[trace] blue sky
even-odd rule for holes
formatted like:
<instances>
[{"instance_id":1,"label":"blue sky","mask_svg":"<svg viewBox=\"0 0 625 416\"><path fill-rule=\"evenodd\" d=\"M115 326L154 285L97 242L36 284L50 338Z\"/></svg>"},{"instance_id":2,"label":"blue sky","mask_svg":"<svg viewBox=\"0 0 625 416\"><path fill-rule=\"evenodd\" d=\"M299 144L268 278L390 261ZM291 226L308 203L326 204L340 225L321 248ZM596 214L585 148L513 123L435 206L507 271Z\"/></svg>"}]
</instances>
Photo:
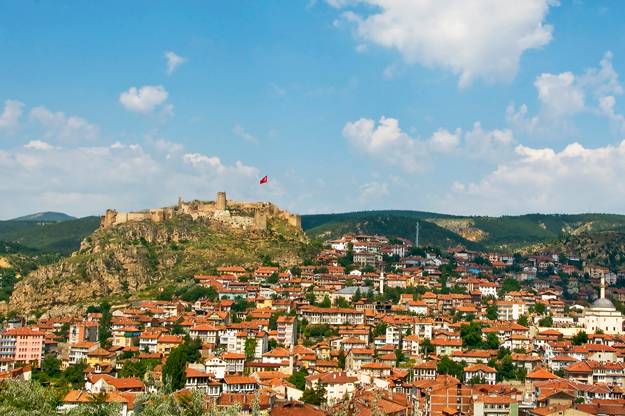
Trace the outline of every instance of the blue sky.
<instances>
[{"instance_id":1,"label":"blue sky","mask_svg":"<svg viewBox=\"0 0 625 416\"><path fill-rule=\"evenodd\" d=\"M0 190L0 220L49 209L79 216L101 214L109 207L124 211L175 204L177 198L209 200L224 189L232 199L261 200L266 196L280 206L301 214L376 209L411 209L477 215L596 212L625 213L625 126L621 72L625 66L623 7L619 2L530 0L503 2L492 0L437 1L395 0L244 1L230 2L113 2L101 3L26 1L3 3L0 18ZM268 186L257 183L268 174Z\"/></svg>"}]
</instances>

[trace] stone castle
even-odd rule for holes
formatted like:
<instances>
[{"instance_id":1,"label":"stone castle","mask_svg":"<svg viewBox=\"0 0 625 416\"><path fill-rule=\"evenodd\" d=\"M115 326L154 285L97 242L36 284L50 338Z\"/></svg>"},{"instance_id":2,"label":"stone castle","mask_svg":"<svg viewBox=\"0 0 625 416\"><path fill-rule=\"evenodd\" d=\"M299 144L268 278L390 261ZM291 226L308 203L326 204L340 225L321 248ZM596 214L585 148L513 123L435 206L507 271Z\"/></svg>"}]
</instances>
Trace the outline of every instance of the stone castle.
<instances>
[{"instance_id":1,"label":"stone castle","mask_svg":"<svg viewBox=\"0 0 625 416\"><path fill-rule=\"evenodd\" d=\"M204 218L219 222L227 226L249 230L266 230L268 216L284 219L289 225L301 229L301 216L279 209L275 204L259 202L253 203L226 200L226 192L218 192L216 201L207 203L196 201L186 203L179 198L178 205L167 208L152 209L139 212L121 213L114 210L107 210L101 221L100 228L108 228L124 222L149 220L160 222L181 214L191 215L193 219Z\"/></svg>"}]
</instances>

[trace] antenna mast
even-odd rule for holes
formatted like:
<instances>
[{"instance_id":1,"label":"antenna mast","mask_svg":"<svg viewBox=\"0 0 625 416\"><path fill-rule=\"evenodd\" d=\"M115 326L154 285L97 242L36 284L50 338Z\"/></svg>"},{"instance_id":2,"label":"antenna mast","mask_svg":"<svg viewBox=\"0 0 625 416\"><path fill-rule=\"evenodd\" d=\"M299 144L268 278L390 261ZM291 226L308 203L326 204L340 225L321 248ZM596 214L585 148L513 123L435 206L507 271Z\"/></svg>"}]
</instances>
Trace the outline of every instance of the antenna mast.
<instances>
[{"instance_id":1,"label":"antenna mast","mask_svg":"<svg viewBox=\"0 0 625 416\"><path fill-rule=\"evenodd\" d=\"M417 222L416 225L416 230L415 247L418 248L419 246L419 222Z\"/></svg>"}]
</instances>

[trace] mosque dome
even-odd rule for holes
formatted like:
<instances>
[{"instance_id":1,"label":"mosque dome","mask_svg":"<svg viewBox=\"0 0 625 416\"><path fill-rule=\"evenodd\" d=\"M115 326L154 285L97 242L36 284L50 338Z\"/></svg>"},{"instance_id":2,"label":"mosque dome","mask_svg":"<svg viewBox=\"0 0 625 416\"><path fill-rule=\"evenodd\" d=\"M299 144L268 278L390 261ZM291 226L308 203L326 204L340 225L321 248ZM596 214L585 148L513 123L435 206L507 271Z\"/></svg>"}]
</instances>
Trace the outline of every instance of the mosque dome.
<instances>
[{"instance_id":1,"label":"mosque dome","mask_svg":"<svg viewBox=\"0 0 625 416\"><path fill-rule=\"evenodd\" d=\"M600 298L595 301L592 305L593 308L610 308L615 309L615 307L613 303L609 300L604 298Z\"/></svg>"}]
</instances>

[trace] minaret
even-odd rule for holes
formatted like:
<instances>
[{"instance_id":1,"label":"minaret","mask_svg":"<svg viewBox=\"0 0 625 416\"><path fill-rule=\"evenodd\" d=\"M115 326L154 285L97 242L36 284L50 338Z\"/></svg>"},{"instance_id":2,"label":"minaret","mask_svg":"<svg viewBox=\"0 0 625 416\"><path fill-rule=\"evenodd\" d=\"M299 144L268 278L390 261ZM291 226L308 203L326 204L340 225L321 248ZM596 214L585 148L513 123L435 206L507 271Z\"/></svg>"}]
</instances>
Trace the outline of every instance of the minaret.
<instances>
[{"instance_id":1,"label":"minaret","mask_svg":"<svg viewBox=\"0 0 625 416\"><path fill-rule=\"evenodd\" d=\"M601 277L600 292L600 298L603 299L605 298L605 281L603 276Z\"/></svg>"},{"instance_id":2,"label":"minaret","mask_svg":"<svg viewBox=\"0 0 625 416\"><path fill-rule=\"evenodd\" d=\"M380 294L383 294L384 288L384 276L383 269L381 269L380 276Z\"/></svg>"},{"instance_id":3,"label":"minaret","mask_svg":"<svg viewBox=\"0 0 625 416\"><path fill-rule=\"evenodd\" d=\"M293 343L291 343L289 357L289 375L293 375L294 357L294 348Z\"/></svg>"}]
</instances>

